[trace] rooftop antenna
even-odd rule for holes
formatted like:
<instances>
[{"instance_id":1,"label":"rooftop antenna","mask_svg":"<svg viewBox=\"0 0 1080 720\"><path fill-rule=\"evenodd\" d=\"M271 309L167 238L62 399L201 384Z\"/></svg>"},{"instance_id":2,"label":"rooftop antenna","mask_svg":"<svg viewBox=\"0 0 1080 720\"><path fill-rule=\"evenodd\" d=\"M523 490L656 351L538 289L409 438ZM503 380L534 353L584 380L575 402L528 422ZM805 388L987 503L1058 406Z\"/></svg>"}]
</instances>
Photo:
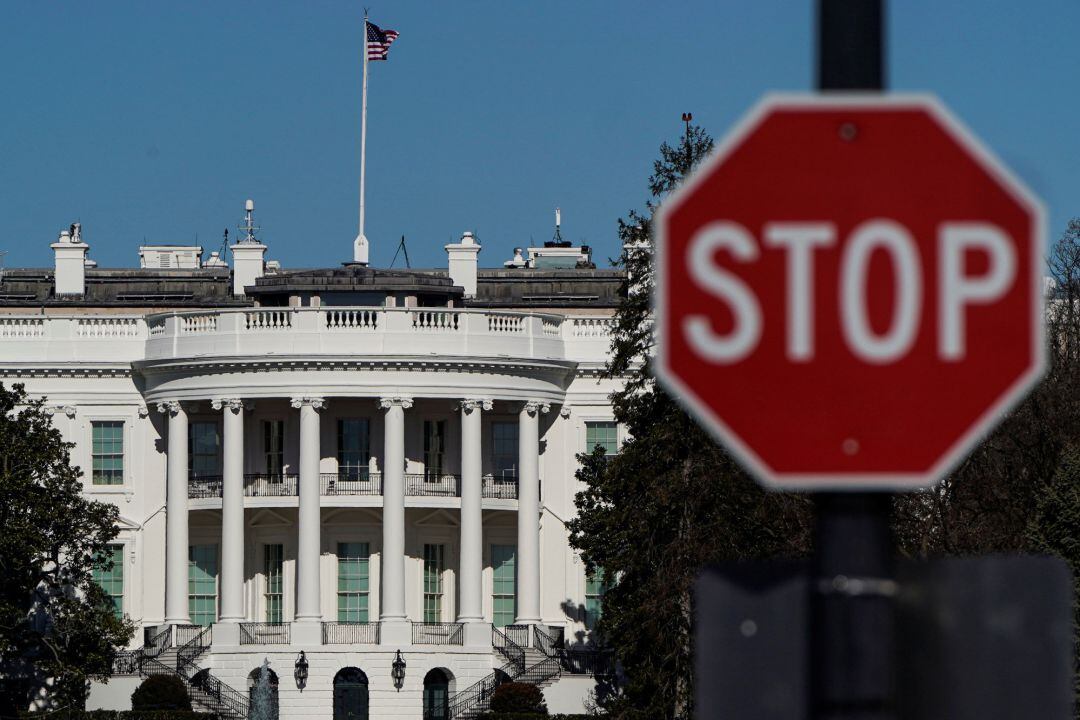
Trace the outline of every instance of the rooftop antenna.
<instances>
[{"instance_id":1,"label":"rooftop antenna","mask_svg":"<svg viewBox=\"0 0 1080 720\"><path fill-rule=\"evenodd\" d=\"M392 260L389 266L392 268L397 258L399 253L403 253L406 265L407 268L411 269L411 263L408 256L406 243L405 242L405 236L402 234L398 247Z\"/></svg>"},{"instance_id":2,"label":"rooftop antenna","mask_svg":"<svg viewBox=\"0 0 1080 720\"><path fill-rule=\"evenodd\" d=\"M261 227L254 225L253 217L254 207L254 200L248 199L245 204L245 222L237 227L244 233L244 237L239 241L242 243L257 243L258 241L254 235L261 230Z\"/></svg>"},{"instance_id":3,"label":"rooftop antenna","mask_svg":"<svg viewBox=\"0 0 1080 720\"><path fill-rule=\"evenodd\" d=\"M219 255L223 260L226 256L226 254L228 247L228 240L229 232L227 226L223 233L223 239L221 247L219 251Z\"/></svg>"},{"instance_id":4,"label":"rooftop antenna","mask_svg":"<svg viewBox=\"0 0 1080 720\"><path fill-rule=\"evenodd\" d=\"M692 113L684 112L681 116L682 121L685 123L685 130L684 143L686 147L687 159L687 166L690 167L692 156L691 156L690 133L690 124L693 119Z\"/></svg>"},{"instance_id":5,"label":"rooftop antenna","mask_svg":"<svg viewBox=\"0 0 1080 720\"><path fill-rule=\"evenodd\" d=\"M553 241L557 243L561 243L562 239L560 225L561 227L561 211L559 207L556 207L555 212L555 231Z\"/></svg>"}]
</instances>

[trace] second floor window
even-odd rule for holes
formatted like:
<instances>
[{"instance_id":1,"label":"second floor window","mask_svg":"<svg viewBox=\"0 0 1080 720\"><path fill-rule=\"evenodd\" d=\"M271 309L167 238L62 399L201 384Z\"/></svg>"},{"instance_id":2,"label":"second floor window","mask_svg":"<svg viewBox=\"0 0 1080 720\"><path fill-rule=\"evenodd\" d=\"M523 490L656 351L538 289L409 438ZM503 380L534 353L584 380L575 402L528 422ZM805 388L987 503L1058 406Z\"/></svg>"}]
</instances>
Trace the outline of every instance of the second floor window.
<instances>
[{"instance_id":1,"label":"second floor window","mask_svg":"<svg viewBox=\"0 0 1080 720\"><path fill-rule=\"evenodd\" d=\"M217 618L217 546L212 544L189 545L189 615L192 624L206 626L213 624Z\"/></svg>"},{"instance_id":2,"label":"second floor window","mask_svg":"<svg viewBox=\"0 0 1080 720\"><path fill-rule=\"evenodd\" d=\"M220 450L220 439L217 422L192 422L189 426L189 471L194 478L221 475Z\"/></svg>"},{"instance_id":3,"label":"second floor window","mask_svg":"<svg viewBox=\"0 0 1080 720\"><path fill-rule=\"evenodd\" d=\"M354 542L347 542L337 544L338 574L338 622L369 622L369 559L370 555L368 543Z\"/></svg>"},{"instance_id":4,"label":"second floor window","mask_svg":"<svg viewBox=\"0 0 1080 720\"><path fill-rule=\"evenodd\" d=\"M492 422L492 472L495 478L515 478L518 459L518 422Z\"/></svg>"},{"instance_id":5,"label":"second floor window","mask_svg":"<svg viewBox=\"0 0 1080 720\"><path fill-rule=\"evenodd\" d=\"M425 480L435 482L444 474L446 423L445 420L424 420L424 464Z\"/></svg>"},{"instance_id":6,"label":"second floor window","mask_svg":"<svg viewBox=\"0 0 1080 720\"><path fill-rule=\"evenodd\" d=\"M597 445L604 449L606 456L611 457L618 453L618 427L616 422L610 421L586 422L586 453L592 453Z\"/></svg>"},{"instance_id":7,"label":"second floor window","mask_svg":"<svg viewBox=\"0 0 1080 720\"><path fill-rule=\"evenodd\" d=\"M92 429L92 484L97 485L122 485L124 481L124 423L120 421L95 421L91 423Z\"/></svg>"},{"instance_id":8,"label":"second floor window","mask_svg":"<svg viewBox=\"0 0 1080 720\"><path fill-rule=\"evenodd\" d=\"M283 544L269 544L264 546L265 606L265 616L266 622L283 622Z\"/></svg>"},{"instance_id":9,"label":"second floor window","mask_svg":"<svg viewBox=\"0 0 1080 720\"><path fill-rule=\"evenodd\" d=\"M341 479L356 480L367 478L370 456L370 446L369 423L368 419L350 419L342 418L337 421L338 450L337 454L338 470Z\"/></svg>"},{"instance_id":10,"label":"second floor window","mask_svg":"<svg viewBox=\"0 0 1080 720\"><path fill-rule=\"evenodd\" d=\"M265 420L263 424L265 468L266 474L280 478L284 469L284 420Z\"/></svg>"},{"instance_id":11,"label":"second floor window","mask_svg":"<svg viewBox=\"0 0 1080 720\"><path fill-rule=\"evenodd\" d=\"M594 629L602 613L603 597L609 585L603 568L598 567L586 572L585 599L585 609L584 624L588 630Z\"/></svg>"},{"instance_id":12,"label":"second floor window","mask_svg":"<svg viewBox=\"0 0 1080 720\"><path fill-rule=\"evenodd\" d=\"M442 578L444 569L444 544L424 544L424 623L441 623L442 613L443 582Z\"/></svg>"},{"instance_id":13,"label":"second floor window","mask_svg":"<svg viewBox=\"0 0 1080 720\"><path fill-rule=\"evenodd\" d=\"M515 557L516 549L515 545L491 545L491 561L493 569L493 591L492 595L493 611L493 625L501 628L514 623L516 612L515 594L516 590Z\"/></svg>"}]
</instances>

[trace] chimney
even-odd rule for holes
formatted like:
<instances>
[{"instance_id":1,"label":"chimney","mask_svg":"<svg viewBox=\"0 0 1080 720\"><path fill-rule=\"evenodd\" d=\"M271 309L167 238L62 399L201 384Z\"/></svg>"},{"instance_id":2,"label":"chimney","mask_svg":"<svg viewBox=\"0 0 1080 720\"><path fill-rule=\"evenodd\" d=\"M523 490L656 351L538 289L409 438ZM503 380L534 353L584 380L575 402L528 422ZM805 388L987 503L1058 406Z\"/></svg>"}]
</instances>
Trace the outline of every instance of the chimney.
<instances>
[{"instance_id":1,"label":"chimney","mask_svg":"<svg viewBox=\"0 0 1080 720\"><path fill-rule=\"evenodd\" d=\"M244 288L255 283L256 279L262 276L265 272L264 257L267 247L256 239L255 234L259 229L253 222L254 200L248 199L245 204L245 223L239 227L244 233L243 238L230 247L233 257L233 289L234 295L245 295Z\"/></svg>"},{"instance_id":2,"label":"chimney","mask_svg":"<svg viewBox=\"0 0 1080 720\"><path fill-rule=\"evenodd\" d=\"M478 257L481 247L475 240L471 232L465 231L459 243L446 245L445 248L448 254L448 271L453 284L463 286L465 297L475 297L477 290L477 277Z\"/></svg>"},{"instance_id":3,"label":"chimney","mask_svg":"<svg viewBox=\"0 0 1080 720\"><path fill-rule=\"evenodd\" d=\"M67 230L61 231L58 241L50 245L55 256L54 294L58 296L65 295L76 295L81 296L85 294L85 270L89 246L81 241L81 224L75 223Z\"/></svg>"}]
</instances>

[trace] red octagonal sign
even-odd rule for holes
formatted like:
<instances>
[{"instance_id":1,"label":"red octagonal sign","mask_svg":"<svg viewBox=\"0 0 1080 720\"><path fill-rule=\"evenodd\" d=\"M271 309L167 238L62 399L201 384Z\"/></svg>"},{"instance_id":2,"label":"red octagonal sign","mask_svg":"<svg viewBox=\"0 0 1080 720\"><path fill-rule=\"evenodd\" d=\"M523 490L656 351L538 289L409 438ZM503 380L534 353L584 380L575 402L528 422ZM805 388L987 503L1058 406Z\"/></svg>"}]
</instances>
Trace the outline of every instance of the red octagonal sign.
<instances>
[{"instance_id":1,"label":"red octagonal sign","mask_svg":"<svg viewBox=\"0 0 1080 720\"><path fill-rule=\"evenodd\" d=\"M1040 376L1043 363L1042 209L1040 203L931 97L861 97L771 98L758 106L689 180L662 205L657 221L657 275L658 372L661 380L766 484L789 488L913 487L937 482Z\"/></svg>"}]
</instances>

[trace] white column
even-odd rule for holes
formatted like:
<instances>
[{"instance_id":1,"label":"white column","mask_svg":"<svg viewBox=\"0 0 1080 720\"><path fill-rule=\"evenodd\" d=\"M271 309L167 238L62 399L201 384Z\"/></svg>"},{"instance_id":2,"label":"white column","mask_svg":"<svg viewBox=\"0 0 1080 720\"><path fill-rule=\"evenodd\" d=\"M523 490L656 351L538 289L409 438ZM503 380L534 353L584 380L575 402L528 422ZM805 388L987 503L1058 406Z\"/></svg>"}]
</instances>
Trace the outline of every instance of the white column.
<instances>
[{"instance_id":1,"label":"white column","mask_svg":"<svg viewBox=\"0 0 1080 720\"><path fill-rule=\"evenodd\" d=\"M239 622L245 619L244 596L244 506L243 483L244 433L244 400L237 398L213 400L212 407L216 410L223 410L222 520L220 594L219 619L224 622Z\"/></svg>"},{"instance_id":2,"label":"white column","mask_svg":"<svg viewBox=\"0 0 1080 720\"><path fill-rule=\"evenodd\" d=\"M169 401L157 404L157 410L168 416L167 444L166 554L165 561L166 596L164 624L189 624L188 577L189 550L188 543L188 422L186 413L179 402Z\"/></svg>"},{"instance_id":3,"label":"white column","mask_svg":"<svg viewBox=\"0 0 1080 720\"><path fill-rule=\"evenodd\" d=\"M461 402L461 489L459 579L459 605L458 622L475 623L483 622L482 589L482 479L481 452L481 410L492 410L491 400L466 399Z\"/></svg>"},{"instance_id":4,"label":"white column","mask_svg":"<svg viewBox=\"0 0 1080 720\"><path fill-rule=\"evenodd\" d=\"M319 472L320 456L320 423L319 410L325 407L325 401L321 398L304 397L291 399L292 407L300 409L299 506L299 519L296 575L297 595L295 618L296 622L321 621L320 587L321 525Z\"/></svg>"},{"instance_id":5,"label":"white column","mask_svg":"<svg viewBox=\"0 0 1080 720\"><path fill-rule=\"evenodd\" d=\"M526 402L519 414L518 527L516 555L517 581L517 613L516 624L536 624L540 622L540 588L539 521L540 504L539 489L539 414L549 412L549 404L537 402Z\"/></svg>"},{"instance_id":6,"label":"white column","mask_svg":"<svg viewBox=\"0 0 1080 720\"><path fill-rule=\"evenodd\" d=\"M404 445L404 410L412 406L412 400L406 397L381 398L378 405L385 410L384 431L384 449L382 461L383 495L383 538L380 562L381 572L381 623L404 624L407 619L405 600L404 568L405 564L404 552L404 466L405 462ZM383 641L397 635L394 631L387 632L383 631Z\"/></svg>"}]
</instances>

